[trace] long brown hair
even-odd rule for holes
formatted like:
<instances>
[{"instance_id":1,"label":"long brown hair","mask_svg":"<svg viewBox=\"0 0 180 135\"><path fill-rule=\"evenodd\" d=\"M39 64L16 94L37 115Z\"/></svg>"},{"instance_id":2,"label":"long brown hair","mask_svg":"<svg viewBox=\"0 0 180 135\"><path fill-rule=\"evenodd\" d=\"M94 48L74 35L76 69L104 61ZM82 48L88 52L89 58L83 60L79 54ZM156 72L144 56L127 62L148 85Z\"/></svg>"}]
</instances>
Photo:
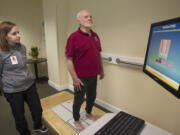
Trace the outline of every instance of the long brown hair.
<instances>
[{"instance_id":1,"label":"long brown hair","mask_svg":"<svg viewBox=\"0 0 180 135\"><path fill-rule=\"evenodd\" d=\"M15 26L17 25L13 23L8 21L6 21L1 23L0 24L0 50L5 51L9 51L10 49L10 45L9 45L7 40L6 39L7 35L11 30L14 26Z\"/></svg>"}]
</instances>

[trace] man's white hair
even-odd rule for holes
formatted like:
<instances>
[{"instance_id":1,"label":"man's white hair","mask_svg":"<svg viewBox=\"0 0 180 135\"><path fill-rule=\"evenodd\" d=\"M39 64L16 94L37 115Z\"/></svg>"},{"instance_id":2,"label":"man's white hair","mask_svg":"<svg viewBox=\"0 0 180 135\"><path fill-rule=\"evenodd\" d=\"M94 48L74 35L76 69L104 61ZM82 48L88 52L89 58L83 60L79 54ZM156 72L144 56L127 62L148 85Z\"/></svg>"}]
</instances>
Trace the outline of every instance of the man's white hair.
<instances>
[{"instance_id":1,"label":"man's white hair","mask_svg":"<svg viewBox=\"0 0 180 135\"><path fill-rule=\"evenodd\" d=\"M78 21L79 20L80 20L81 13L85 11L89 12L90 11L83 9L85 10L82 10L78 12L76 17Z\"/></svg>"}]
</instances>

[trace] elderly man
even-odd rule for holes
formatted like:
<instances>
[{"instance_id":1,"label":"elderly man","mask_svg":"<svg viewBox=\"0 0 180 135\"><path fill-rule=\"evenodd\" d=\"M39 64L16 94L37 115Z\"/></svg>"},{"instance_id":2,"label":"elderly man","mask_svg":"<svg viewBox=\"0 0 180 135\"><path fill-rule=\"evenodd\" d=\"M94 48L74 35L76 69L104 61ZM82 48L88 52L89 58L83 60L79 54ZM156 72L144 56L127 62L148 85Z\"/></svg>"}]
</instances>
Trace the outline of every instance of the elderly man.
<instances>
[{"instance_id":1,"label":"elderly man","mask_svg":"<svg viewBox=\"0 0 180 135\"><path fill-rule=\"evenodd\" d=\"M81 132L84 128L82 124L79 119L80 119L80 108L84 100L85 93L86 95L86 117L93 121L97 120L96 119L91 113L96 97L97 75L100 75L100 79L103 79L104 75L100 51L101 53L101 47L99 38L97 34L91 30L92 25L93 23L91 13L86 10L81 10L77 15L77 19L79 26L78 30L70 35L67 42L65 55L66 53L68 69L71 75L73 81L74 89L74 94L73 113L74 123L76 128Z\"/></svg>"}]
</instances>

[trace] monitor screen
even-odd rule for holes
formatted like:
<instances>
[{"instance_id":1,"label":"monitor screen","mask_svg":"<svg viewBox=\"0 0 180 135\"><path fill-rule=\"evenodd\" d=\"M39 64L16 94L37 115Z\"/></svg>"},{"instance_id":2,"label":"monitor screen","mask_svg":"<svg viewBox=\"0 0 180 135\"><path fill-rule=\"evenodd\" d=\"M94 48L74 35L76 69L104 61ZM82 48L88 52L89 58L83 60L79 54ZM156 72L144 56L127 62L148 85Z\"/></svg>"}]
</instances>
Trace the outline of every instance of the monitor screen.
<instances>
[{"instance_id":1,"label":"monitor screen","mask_svg":"<svg viewBox=\"0 0 180 135\"><path fill-rule=\"evenodd\" d=\"M180 18L173 18L175 19L166 20L164 21L151 24L150 32L149 37L146 53L145 61L144 62L143 71L158 83L175 96L179 98L180 98Z\"/></svg>"}]
</instances>

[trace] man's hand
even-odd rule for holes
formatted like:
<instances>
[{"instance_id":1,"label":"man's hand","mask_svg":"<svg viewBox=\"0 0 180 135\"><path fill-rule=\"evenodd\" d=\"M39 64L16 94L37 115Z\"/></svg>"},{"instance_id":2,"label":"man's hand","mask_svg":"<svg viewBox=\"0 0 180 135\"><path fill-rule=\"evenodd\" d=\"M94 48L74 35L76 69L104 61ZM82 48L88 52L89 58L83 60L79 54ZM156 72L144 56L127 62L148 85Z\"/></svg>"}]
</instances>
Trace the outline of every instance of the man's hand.
<instances>
[{"instance_id":1,"label":"man's hand","mask_svg":"<svg viewBox=\"0 0 180 135\"><path fill-rule=\"evenodd\" d=\"M77 90L81 90L81 86L83 86L83 83L82 82L78 77L75 71L73 62L72 58L67 58L67 63L68 69L70 73L73 80L73 84L75 89Z\"/></svg>"},{"instance_id":2,"label":"man's hand","mask_svg":"<svg viewBox=\"0 0 180 135\"><path fill-rule=\"evenodd\" d=\"M99 79L102 80L104 77L104 72L103 68L102 57L100 53L100 75Z\"/></svg>"},{"instance_id":3,"label":"man's hand","mask_svg":"<svg viewBox=\"0 0 180 135\"><path fill-rule=\"evenodd\" d=\"M81 90L81 86L83 86L84 85L82 81L78 78L74 78L73 80L73 84L76 90L80 91Z\"/></svg>"},{"instance_id":4,"label":"man's hand","mask_svg":"<svg viewBox=\"0 0 180 135\"><path fill-rule=\"evenodd\" d=\"M104 77L104 72L101 72L100 75L99 79L102 80Z\"/></svg>"}]
</instances>

